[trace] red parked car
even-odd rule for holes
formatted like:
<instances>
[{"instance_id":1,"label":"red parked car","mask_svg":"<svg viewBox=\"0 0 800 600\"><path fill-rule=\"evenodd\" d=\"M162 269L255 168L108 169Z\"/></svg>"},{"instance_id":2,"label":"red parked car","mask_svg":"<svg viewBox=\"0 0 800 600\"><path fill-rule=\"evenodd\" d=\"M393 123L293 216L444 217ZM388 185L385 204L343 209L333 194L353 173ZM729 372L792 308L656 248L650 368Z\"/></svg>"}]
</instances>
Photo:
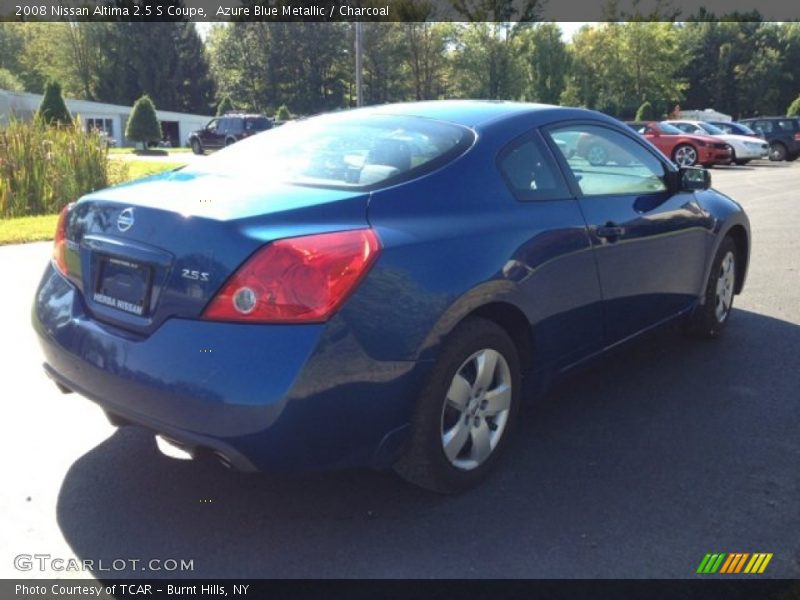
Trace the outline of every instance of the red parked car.
<instances>
[{"instance_id":1,"label":"red parked car","mask_svg":"<svg viewBox=\"0 0 800 600\"><path fill-rule=\"evenodd\" d=\"M716 164L730 164L732 155L730 147L724 140L711 136L703 136L686 133L672 125L662 122L647 121L649 122L627 122L629 126L642 135L679 166L693 166L699 164L705 167L710 167Z\"/></svg>"}]
</instances>

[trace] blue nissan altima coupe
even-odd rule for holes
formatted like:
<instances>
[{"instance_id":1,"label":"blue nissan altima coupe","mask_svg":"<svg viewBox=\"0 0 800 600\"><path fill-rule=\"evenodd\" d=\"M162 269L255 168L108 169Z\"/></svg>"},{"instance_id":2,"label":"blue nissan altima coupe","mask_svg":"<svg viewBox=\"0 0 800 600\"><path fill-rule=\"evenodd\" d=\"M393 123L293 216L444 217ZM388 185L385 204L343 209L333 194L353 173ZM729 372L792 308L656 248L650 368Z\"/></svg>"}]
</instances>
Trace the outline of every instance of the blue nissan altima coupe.
<instances>
[{"instance_id":1,"label":"blue nissan altima coupe","mask_svg":"<svg viewBox=\"0 0 800 600\"><path fill-rule=\"evenodd\" d=\"M708 171L678 167L621 122L589 110L505 102L441 101L366 108L304 119L255 136L182 169L89 194L61 212L52 257L35 296L32 321L44 351L46 372L64 392L76 391L101 405L114 425L140 425L154 432L163 448L193 456L203 452L241 470L391 467L411 482L432 490L451 493L478 483L495 467L518 416L523 377L537 390L571 368L654 327L678 319L696 336L717 337L730 319L733 297L743 289L750 251L749 221L739 204L711 188ZM584 157L596 146L609 158L599 166Z\"/></svg>"}]
</instances>

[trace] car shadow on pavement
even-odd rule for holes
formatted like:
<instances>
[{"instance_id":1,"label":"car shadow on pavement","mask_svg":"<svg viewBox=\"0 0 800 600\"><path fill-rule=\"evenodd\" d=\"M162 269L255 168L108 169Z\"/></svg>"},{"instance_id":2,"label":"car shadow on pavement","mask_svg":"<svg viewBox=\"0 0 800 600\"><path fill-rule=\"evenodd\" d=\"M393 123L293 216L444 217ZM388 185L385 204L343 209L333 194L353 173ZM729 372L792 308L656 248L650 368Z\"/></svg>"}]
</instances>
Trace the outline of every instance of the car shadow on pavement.
<instances>
[{"instance_id":1,"label":"car shadow on pavement","mask_svg":"<svg viewBox=\"0 0 800 600\"><path fill-rule=\"evenodd\" d=\"M668 329L619 351L572 376L527 408L501 467L485 484L461 496L442 497L408 486L389 472L361 471L296 475L242 475L207 462L182 462L161 457L147 431L131 427L122 429L71 465L60 490L56 515L63 535L77 556L111 565L114 559L193 560L193 571L142 571L143 562L135 570L93 571L96 577L233 577L293 578L384 577L691 577L706 551L773 551L772 576L798 577L798 512L800 447L796 360L800 353L800 326L739 309L720 341L691 341Z\"/></svg>"}]
</instances>

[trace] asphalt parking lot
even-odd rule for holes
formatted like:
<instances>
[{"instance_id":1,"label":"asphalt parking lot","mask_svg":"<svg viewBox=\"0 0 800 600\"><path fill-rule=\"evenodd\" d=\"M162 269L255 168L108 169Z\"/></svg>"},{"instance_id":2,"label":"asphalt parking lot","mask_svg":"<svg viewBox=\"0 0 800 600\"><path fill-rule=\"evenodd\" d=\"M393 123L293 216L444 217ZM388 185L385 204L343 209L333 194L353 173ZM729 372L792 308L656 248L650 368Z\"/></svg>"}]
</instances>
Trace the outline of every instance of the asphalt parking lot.
<instances>
[{"instance_id":1,"label":"asphalt parking lot","mask_svg":"<svg viewBox=\"0 0 800 600\"><path fill-rule=\"evenodd\" d=\"M0 247L0 355L2 395L0 406L0 577L86 577L81 571L15 570L14 556L45 553L53 557L110 562L115 559L192 559L193 572L138 571L96 572L95 576L294 577L690 578L707 552L767 552L775 554L764 576L800 578L800 303L800 161L713 169L713 185L743 203L750 216L754 239L748 281L723 339L712 342L688 341L668 330L624 349L568 380L527 410L503 466L485 485L459 497L434 496L406 485L390 473L366 471L295 476L241 475L207 463L180 462L161 457L148 433L137 428L113 429L93 404L76 395L62 395L41 371L41 357L29 325L30 302L50 250L49 243Z\"/></svg>"}]
</instances>

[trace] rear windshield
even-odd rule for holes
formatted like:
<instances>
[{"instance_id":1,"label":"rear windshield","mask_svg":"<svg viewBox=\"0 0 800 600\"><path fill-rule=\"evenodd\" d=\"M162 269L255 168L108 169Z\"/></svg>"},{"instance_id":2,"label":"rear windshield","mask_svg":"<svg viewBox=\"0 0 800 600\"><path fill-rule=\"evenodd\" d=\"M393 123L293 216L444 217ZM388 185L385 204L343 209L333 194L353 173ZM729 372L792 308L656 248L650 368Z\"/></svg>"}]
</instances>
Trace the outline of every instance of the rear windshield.
<instances>
[{"instance_id":1,"label":"rear windshield","mask_svg":"<svg viewBox=\"0 0 800 600\"><path fill-rule=\"evenodd\" d=\"M473 138L471 130L452 124L420 117L384 115L365 115L357 113L341 113L290 122L279 128L274 128L246 139L189 166L184 171L256 177L296 184L338 188L368 188L415 176L453 160L471 145Z\"/></svg>"}]
</instances>

